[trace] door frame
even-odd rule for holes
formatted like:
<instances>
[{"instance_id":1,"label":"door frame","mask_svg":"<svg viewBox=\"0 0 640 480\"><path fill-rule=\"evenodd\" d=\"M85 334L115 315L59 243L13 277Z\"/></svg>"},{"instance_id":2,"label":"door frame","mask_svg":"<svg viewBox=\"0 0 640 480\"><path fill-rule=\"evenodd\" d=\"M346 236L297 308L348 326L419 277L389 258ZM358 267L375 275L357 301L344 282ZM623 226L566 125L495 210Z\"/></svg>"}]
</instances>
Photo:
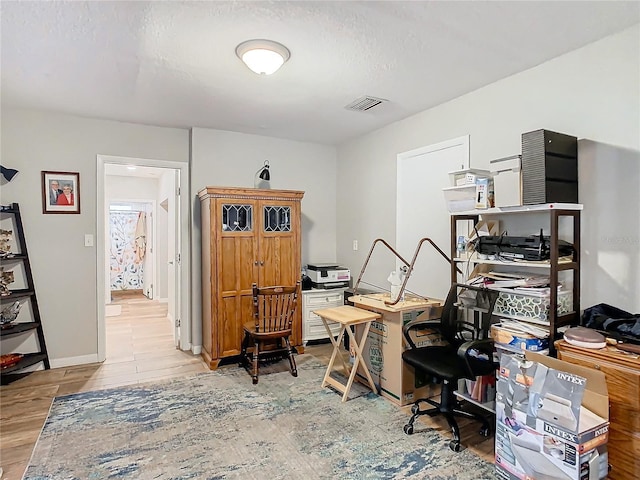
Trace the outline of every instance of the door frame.
<instances>
[{"instance_id":1,"label":"door frame","mask_svg":"<svg viewBox=\"0 0 640 480\"><path fill-rule=\"evenodd\" d=\"M400 248L399 241L403 227L405 226L404 219L403 210L408 211L409 207L401 202L401 197L402 193L405 189L402 183L404 179L403 173L406 168L405 161L412 158L434 153L456 147L462 147L461 158L461 164L459 168L455 168L454 170L470 169L470 135L465 135L397 154L396 192L396 233L395 242L396 248ZM426 207L412 206L412 215L419 215L427 211L420 210ZM396 271L398 271L404 264L398 259L396 259ZM400 252L406 259L411 260L410 255L414 252ZM449 239L445 244L439 246L447 253L447 247L449 244ZM441 189L451 185L447 183L439 186ZM423 250L429 249L430 245L423 245ZM425 256L425 252L421 251L420 253Z\"/></svg>"},{"instance_id":2,"label":"door frame","mask_svg":"<svg viewBox=\"0 0 640 480\"><path fill-rule=\"evenodd\" d=\"M106 326L105 322L106 288L106 279L107 271L104 259L105 247L105 223L108 212L105 200L105 164L134 165L179 170L180 184L176 192L176 201L180 206L176 216L179 227L175 230L181 238L180 249L174 260L179 267L179 282L180 288L176 290L177 303L180 307L179 315L180 325L180 342L179 349L184 350L191 350L192 327L190 307L191 273L190 246L190 204L188 200L189 184L189 164L181 162L105 155L98 154L97 159L96 211L97 227L96 252L97 282L97 344L98 362L106 360Z\"/></svg>"}]
</instances>

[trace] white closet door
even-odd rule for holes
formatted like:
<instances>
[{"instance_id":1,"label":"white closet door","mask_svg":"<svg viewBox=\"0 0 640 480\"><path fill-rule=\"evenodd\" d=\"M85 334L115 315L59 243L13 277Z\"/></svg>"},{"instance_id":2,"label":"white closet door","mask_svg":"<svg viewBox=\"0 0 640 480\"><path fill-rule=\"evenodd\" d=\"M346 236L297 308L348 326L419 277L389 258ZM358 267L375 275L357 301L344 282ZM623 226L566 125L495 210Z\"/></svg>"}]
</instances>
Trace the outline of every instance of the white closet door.
<instances>
[{"instance_id":1,"label":"white closet door","mask_svg":"<svg viewBox=\"0 0 640 480\"><path fill-rule=\"evenodd\" d=\"M465 136L451 140L399 154L397 158L397 204L396 249L409 263L421 238L430 237L446 254L450 255L450 217L444 199L442 188L450 186L448 172L469 168L469 137ZM407 290L426 297L445 299L450 285L450 265L429 243L425 242L421 249L407 285ZM399 263L397 269L403 264Z\"/></svg>"}]
</instances>

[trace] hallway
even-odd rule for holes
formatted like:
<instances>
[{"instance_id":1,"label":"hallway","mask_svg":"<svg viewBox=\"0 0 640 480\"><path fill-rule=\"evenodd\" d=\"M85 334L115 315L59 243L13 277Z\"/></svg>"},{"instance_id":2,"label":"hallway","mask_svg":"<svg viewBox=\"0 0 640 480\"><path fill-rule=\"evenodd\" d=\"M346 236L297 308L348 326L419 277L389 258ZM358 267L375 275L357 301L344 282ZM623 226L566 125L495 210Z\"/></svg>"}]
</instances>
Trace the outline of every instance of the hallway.
<instances>
[{"instance_id":1,"label":"hallway","mask_svg":"<svg viewBox=\"0 0 640 480\"><path fill-rule=\"evenodd\" d=\"M106 359L91 389L97 389L111 386L132 384L150 380L156 380L193 373L208 371L200 357L176 349L174 345L173 330L167 318L167 304L148 299L140 293L128 294L118 294L114 292L112 305L121 305L121 315L106 317Z\"/></svg>"}]
</instances>

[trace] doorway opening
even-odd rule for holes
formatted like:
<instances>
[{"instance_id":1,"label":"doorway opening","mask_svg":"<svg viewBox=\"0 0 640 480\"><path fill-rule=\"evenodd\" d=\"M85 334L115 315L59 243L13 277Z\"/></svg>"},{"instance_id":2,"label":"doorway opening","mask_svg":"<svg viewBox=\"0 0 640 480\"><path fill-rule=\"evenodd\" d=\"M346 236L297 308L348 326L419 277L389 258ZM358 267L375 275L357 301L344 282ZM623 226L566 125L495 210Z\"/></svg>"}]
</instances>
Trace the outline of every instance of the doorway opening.
<instances>
[{"instance_id":1,"label":"doorway opening","mask_svg":"<svg viewBox=\"0 0 640 480\"><path fill-rule=\"evenodd\" d=\"M133 337L158 335L158 328L168 331L169 348L191 350L191 329L189 311L189 263L188 254L189 236L188 225L183 225L182 218L189 218L188 205L181 201L180 192L187 189L188 164L156 160L98 155L97 217L98 279L98 361L107 359L107 336L111 332L130 332L136 316L148 323L151 318L161 318L160 324L140 330ZM132 320L123 327L111 328L117 320ZM123 338L110 339L109 344L133 343Z\"/></svg>"},{"instance_id":2,"label":"doorway opening","mask_svg":"<svg viewBox=\"0 0 640 480\"><path fill-rule=\"evenodd\" d=\"M108 235L109 239L106 246L109 252L109 263L110 276L109 280L110 298L112 302L117 298L127 298L141 295L151 300L157 297L158 279L166 276L157 274L156 262L161 263L163 259L161 255L157 262L155 256L157 251L165 252L164 248L160 249L158 244L165 242L167 237L163 235L156 243L155 218L155 200L145 200L133 201L109 199L108 228ZM164 225L166 231L166 221L162 221Z\"/></svg>"}]
</instances>

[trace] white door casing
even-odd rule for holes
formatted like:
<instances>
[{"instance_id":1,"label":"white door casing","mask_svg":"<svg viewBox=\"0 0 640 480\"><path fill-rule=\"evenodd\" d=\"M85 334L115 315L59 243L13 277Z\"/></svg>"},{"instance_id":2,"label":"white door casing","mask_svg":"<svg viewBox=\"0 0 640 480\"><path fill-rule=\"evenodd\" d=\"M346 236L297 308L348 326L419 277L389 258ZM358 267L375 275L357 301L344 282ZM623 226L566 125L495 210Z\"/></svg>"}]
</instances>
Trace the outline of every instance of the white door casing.
<instances>
[{"instance_id":1,"label":"white door casing","mask_svg":"<svg viewBox=\"0 0 640 480\"><path fill-rule=\"evenodd\" d=\"M172 256L169 261L168 270L168 278L169 285L173 285L173 291L181 292L181 272L183 264L180 252L182 251L182 239L180 234L180 230L175 228L173 238L173 249ZM174 323L174 336L176 348L180 348L182 336L182 320L179 315L181 309L182 299L180 295L171 294L171 287L169 287L170 295L169 294L170 301L173 301ZM179 186L180 184L180 171L176 169L175 174L174 188L176 187L174 208L169 210L170 218L174 218L175 225L181 225L181 210L180 206L182 198Z\"/></svg>"},{"instance_id":2,"label":"white door casing","mask_svg":"<svg viewBox=\"0 0 640 480\"><path fill-rule=\"evenodd\" d=\"M155 264L155 241L156 237L155 232L155 203L146 204L146 250L144 261L144 268L143 272L144 285L143 290L145 295L150 299L156 298L156 288L157 284Z\"/></svg>"},{"instance_id":3,"label":"white door casing","mask_svg":"<svg viewBox=\"0 0 640 480\"><path fill-rule=\"evenodd\" d=\"M410 263L420 239L426 237L430 238L449 256L450 217L444 199L442 188L450 186L448 172L469 168L469 135L398 154L397 159L397 178L396 251ZM423 296L440 299L445 299L450 285L450 264L426 241L422 246L407 284L407 290ZM398 259L396 269L403 265Z\"/></svg>"},{"instance_id":4,"label":"white door casing","mask_svg":"<svg viewBox=\"0 0 640 480\"><path fill-rule=\"evenodd\" d=\"M96 190L97 220L97 240L96 245L97 269L97 345L98 361L104 361L106 357L105 312L105 302L109 299L105 292L108 285L109 272L105 258L105 243L107 239L108 232L105 227L109 207L105 199L105 165L110 164L143 166L168 169L172 169L179 172L177 176L179 182L175 191L188 192L189 165L185 163L159 160L97 155L97 186ZM177 199L175 203L176 214L170 227L179 239L177 252L181 261L174 276L180 280L174 293L175 304L179 309L176 313L181 322L180 335L177 339L176 346L183 350L190 350L192 346L190 341L192 329L190 311L190 255L187 247L190 243L190 231L188 223L183 224L182 219L189 218L189 207L188 202L181 202Z\"/></svg>"}]
</instances>

